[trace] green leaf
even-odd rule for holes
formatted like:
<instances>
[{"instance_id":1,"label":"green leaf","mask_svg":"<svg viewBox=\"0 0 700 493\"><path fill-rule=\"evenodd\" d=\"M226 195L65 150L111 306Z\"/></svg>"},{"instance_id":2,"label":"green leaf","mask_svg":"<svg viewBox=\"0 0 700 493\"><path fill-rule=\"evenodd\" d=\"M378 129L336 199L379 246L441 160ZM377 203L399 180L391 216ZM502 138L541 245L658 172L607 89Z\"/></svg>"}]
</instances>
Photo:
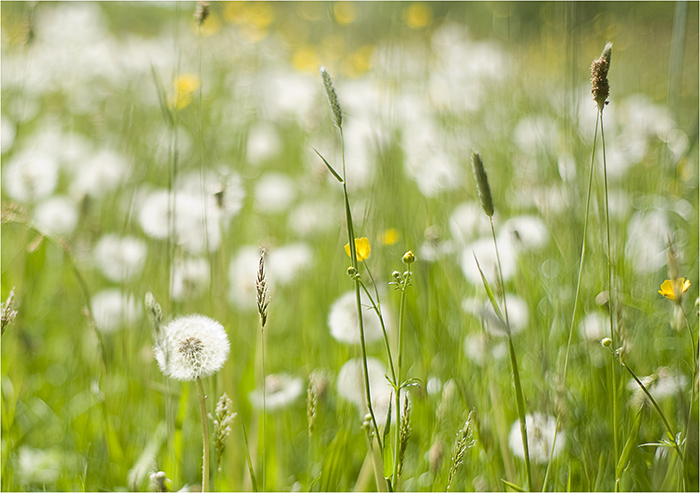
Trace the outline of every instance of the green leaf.
<instances>
[{"instance_id":1,"label":"green leaf","mask_svg":"<svg viewBox=\"0 0 700 493\"><path fill-rule=\"evenodd\" d=\"M514 484L506 480L502 479L501 480L505 485L509 487L515 491L521 492L525 492L526 490L517 485Z\"/></svg>"},{"instance_id":2,"label":"green leaf","mask_svg":"<svg viewBox=\"0 0 700 493\"><path fill-rule=\"evenodd\" d=\"M385 442L383 458L383 474L385 478L391 478L393 471L393 465L394 463L392 447Z\"/></svg>"},{"instance_id":3,"label":"green leaf","mask_svg":"<svg viewBox=\"0 0 700 493\"><path fill-rule=\"evenodd\" d=\"M344 182L342 178L340 176L327 161L314 147L313 149L315 153L321 158L329 170L333 175L340 183Z\"/></svg>"},{"instance_id":4,"label":"green leaf","mask_svg":"<svg viewBox=\"0 0 700 493\"><path fill-rule=\"evenodd\" d=\"M641 410L637 414L633 427L633 429L628 438L623 449L616 467L616 477L619 478L626 467L626 465L629 455L634 447L638 433L640 425L641 419Z\"/></svg>"},{"instance_id":5,"label":"green leaf","mask_svg":"<svg viewBox=\"0 0 700 493\"><path fill-rule=\"evenodd\" d=\"M169 124L173 124L173 117L171 112L168 108L166 98L166 94L164 89L157 75L155 68L152 63L151 67L153 79L158 93L158 98L162 113L164 118Z\"/></svg>"},{"instance_id":6,"label":"green leaf","mask_svg":"<svg viewBox=\"0 0 700 493\"><path fill-rule=\"evenodd\" d=\"M484 275L477 258L475 254L473 254L484 286L486 291L495 313L499 319L504 325L508 333L510 333L510 329L507 325L502 314L500 309L497 303L493 292L487 280Z\"/></svg>"},{"instance_id":7,"label":"green leaf","mask_svg":"<svg viewBox=\"0 0 700 493\"><path fill-rule=\"evenodd\" d=\"M252 487L254 492L258 491L256 478L254 473L253 466L250 454L248 440L245 425L242 420L240 420L243 431L245 446L246 458L247 456L248 467L251 478Z\"/></svg>"}]
</instances>

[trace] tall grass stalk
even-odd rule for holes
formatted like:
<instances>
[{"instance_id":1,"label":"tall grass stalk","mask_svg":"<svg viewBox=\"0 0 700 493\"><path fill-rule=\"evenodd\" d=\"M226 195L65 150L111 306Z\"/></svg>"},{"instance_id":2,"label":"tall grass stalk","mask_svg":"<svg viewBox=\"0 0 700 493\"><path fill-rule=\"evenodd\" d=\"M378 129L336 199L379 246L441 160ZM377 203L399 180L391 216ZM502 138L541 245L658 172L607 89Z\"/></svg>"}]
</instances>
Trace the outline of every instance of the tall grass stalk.
<instances>
[{"instance_id":1,"label":"tall grass stalk","mask_svg":"<svg viewBox=\"0 0 700 493\"><path fill-rule=\"evenodd\" d=\"M476 257L475 260L495 312L504 324L506 330L511 367L516 395L516 404L518 412L526 467L526 472L529 492L534 490L530 459L524 400L517 362L510 329L502 270L493 221L494 209L493 201L486 171L480 156L477 152L472 152L472 167L482 207L485 213L489 218L497 262L497 270L502 296L502 301L505 314L505 320L501 315L496 301Z\"/></svg>"},{"instance_id":2,"label":"tall grass stalk","mask_svg":"<svg viewBox=\"0 0 700 493\"><path fill-rule=\"evenodd\" d=\"M320 71L325 91L330 104L333 121L339 131L341 144L342 178L336 173L326 160L322 158L334 176L342 182L345 208L347 231L351 262L355 280L355 294L359 325L364 379L366 405L368 409L380 453L379 459L381 463L384 449L380 432L372 405L367 362L367 355L364 331L364 325L360 292L360 284L356 278L359 271L359 266L356 251L354 230L347 186L346 173L345 143L342 125L342 113L334 86L329 74L325 67L321 67ZM378 490L384 490L386 483L382 472L384 468L377 464L377 455L372 453ZM373 449L371 440L369 446Z\"/></svg>"},{"instance_id":3,"label":"tall grass stalk","mask_svg":"<svg viewBox=\"0 0 700 493\"><path fill-rule=\"evenodd\" d=\"M265 266L265 256L266 250L262 248L256 279L256 300L259 316L261 331L262 376L263 385L262 386L263 407L262 418L262 490L265 491L266 451L265 445L266 441L265 427L266 419L266 373L265 350L265 328L268 316L269 296Z\"/></svg>"}]
</instances>

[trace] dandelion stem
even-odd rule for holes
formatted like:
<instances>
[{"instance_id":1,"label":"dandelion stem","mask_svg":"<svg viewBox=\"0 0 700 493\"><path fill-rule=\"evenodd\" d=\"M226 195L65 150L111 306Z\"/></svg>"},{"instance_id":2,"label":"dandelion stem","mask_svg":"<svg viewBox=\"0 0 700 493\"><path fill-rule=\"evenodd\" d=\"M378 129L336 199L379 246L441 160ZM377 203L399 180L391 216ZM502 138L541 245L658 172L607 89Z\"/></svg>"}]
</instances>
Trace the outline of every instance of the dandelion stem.
<instances>
[{"instance_id":1,"label":"dandelion stem","mask_svg":"<svg viewBox=\"0 0 700 493\"><path fill-rule=\"evenodd\" d=\"M210 455L209 433L208 418L206 407L206 397L202 379L198 377L196 380L198 391L203 433L203 469L202 492L206 493L210 491L209 465Z\"/></svg>"}]
</instances>

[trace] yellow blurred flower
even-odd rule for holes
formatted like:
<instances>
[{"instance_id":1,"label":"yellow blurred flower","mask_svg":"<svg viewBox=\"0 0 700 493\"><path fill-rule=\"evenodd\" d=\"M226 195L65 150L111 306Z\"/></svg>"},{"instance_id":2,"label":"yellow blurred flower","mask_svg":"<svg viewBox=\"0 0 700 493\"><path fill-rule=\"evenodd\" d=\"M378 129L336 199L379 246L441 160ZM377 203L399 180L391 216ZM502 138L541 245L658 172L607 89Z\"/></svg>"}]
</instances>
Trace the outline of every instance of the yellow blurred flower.
<instances>
[{"instance_id":1,"label":"yellow blurred flower","mask_svg":"<svg viewBox=\"0 0 700 493\"><path fill-rule=\"evenodd\" d=\"M363 237L361 238L355 238L355 244L356 256L358 261L363 261L370 256L371 248L368 238ZM345 245L345 250L348 256L352 255L350 254L350 247L349 243Z\"/></svg>"},{"instance_id":2,"label":"yellow blurred flower","mask_svg":"<svg viewBox=\"0 0 700 493\"><path fill-rule=\"evenodd\" d=\"M342 67L344 75L349 78L357 78L371 68L371 59L374 49L374 45L364 45L349 56L343 63Z\"/></svg>"},{"instance_id":3,"label":"yellow blurred flower","mask_svg":"<svg viewBox=\"0 0 700 493\"><path fill-rule=\"evenodd\" d=\"M392 245L398 242L401 236L399 231L395 228L389 228L383 232L381 236L381 240L382 244L387 245Z\"/></svg>"},{"instance_id":4,"label":"yellow blurred flower","mask_svg":"<svg viewBox=\"0 0 700 493\"><path fill-rule=\"evenodd\" d=\"M297 71L304 72L312 72L316 73L320 64L320 60L314 47L310 45L304 45L294 52L292 59L292 64Z\"/></svg>"},{"instance_id":5,"label":"yellow blurred flower","mask_svg":"<svg viewBox=\"0 0 700 493\"><path fill-rule=\"evenodd\" d=\"M217 33L221 30L221 20L216 14L210 13L203 22L201 26L201 32L203 36L207 37L213 35ZM193 22L193 27L195 32L199 32L198 20L197 22L196 18Z\"/></svg>"},{"instance_id":6,"label":"yellow blurred flower","mask_svg":"<svg viewBox=\"0 0 700 493\"><path fill-rule=\"evenodd\" d=\"M275 18L275 14L274 7L268 2L229 2L224 11L224 16L226 20L232 23L253 26L260 29L269 26Z\"/></svg>"},{"instance_id":7,"label":"yellow blurred flower","mask_svg":"<svg viewBox=\"0 0 700 493\"><path fill-rule=\"evenodd\" d=\"M430 7L423 3L414 3L404 10L403 15L404 20L409 27L413 29L422 29L431 23L433 15Z\"/></svg>"},{"instance_id":8,"label":"yellow blurred flower","mask_svg":"<svg viewBox=\"0 0 700 493\"><path fill-rule=\"evenodd\" d=\"M350 24L356 20L356 11L354 3L350 2L343 1L339 2L336 2L333 7L333 13L336 20L339 24L344 25Z\"/></svg>"},{"instance_id":9,"label":"yellow blurred flower","mask_svg":"<svg viewBox=\"0 0 700 493\"><path fill-rule=\"evenodd\" d=\"M670 300L679 302L682 297L683 293L687 292L691 284L690 281L684 278L679 278L674 280L666 280L662 283L661 288L658 292Z\"/></svg>"},{"instance_id":10,"label":"yellow blurred flower","mask_svg":"<svg viewBox=\"0 0 700 493\"><path fill-rule=\"evenodd\" d=\"M171 109L175 109L180 110L187 106L191 101L194 94L200 86L200 80L195 74L183 74L176 78L174 92L169 99L168 103Z\"/></svg>"}]
</instances>

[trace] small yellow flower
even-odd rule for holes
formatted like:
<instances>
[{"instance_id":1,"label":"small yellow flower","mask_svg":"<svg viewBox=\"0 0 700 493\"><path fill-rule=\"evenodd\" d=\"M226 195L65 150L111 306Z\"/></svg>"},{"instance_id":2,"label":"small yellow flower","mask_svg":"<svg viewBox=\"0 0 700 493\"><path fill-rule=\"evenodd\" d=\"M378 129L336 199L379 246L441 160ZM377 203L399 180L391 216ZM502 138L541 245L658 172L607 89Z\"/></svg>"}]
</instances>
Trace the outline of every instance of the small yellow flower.
<instances>
[{"instance_id":1,"label":"small yellow flower","mask_svg":"<svg viewBox=\"0 0 700 493\"><path fill-rule=\"evenodd\" d=\"M683 278L672 280L666 280L662 283L661 288L658 292L670 300L674 301L676 300L680 301L682 296L689 288L691 284L689 280Z\"/></svg>"},{"instance_id":2,"label":"small yellow flower","mask_svg":"<svg viewBox=\"0 0 700 493\"><path fill-rule=\"evenodd\" d=\"M391 245L396 244L399 240L401 236L400 232L395 228L390 228L385 230L381 236L381 242L385 245Z\"/></svg>"},{"instance_id":3,"label":"small yellow flower","mask_svg":"<svg viewBox=\"0 0 700 493\"><path fill-rule=\"evenodd\" d=\"M200 80L195 74L185 74L180 76L179 76L175 82L175 90L173 95L169 99L169 106L174 109L180 110L187 106L191 101L194 94L200 86Z\"/></svg>"},{"instance_id":4,"label":"small yellow flower","mask_svg":"<svg viewBox=\"0 0 700 493\"><path fill-rule=\"evenodd\" d=\"M363 261L369 257L371 250L370 243L367 237L360 238L355 238L355 244L356 256L358 261ZM348 256L350 256L350 247L349 243L345 245L345 250Z\"/></svg>"}]
</instances>

